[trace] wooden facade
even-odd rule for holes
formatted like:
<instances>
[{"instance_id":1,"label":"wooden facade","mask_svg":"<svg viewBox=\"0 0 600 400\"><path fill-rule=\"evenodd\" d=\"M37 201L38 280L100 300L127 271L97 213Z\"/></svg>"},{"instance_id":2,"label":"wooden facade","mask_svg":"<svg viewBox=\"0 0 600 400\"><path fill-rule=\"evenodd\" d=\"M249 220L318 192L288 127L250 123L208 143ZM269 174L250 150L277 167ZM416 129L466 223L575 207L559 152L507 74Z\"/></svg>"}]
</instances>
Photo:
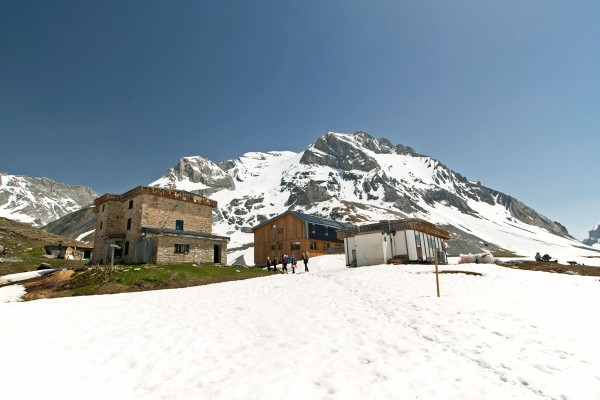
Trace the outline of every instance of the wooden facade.
<instances>
[{"instance_id":1,"label":"wooden facade","mask_svg":"<svg viewBox=\"0 0 600 400\"><path fill-rule=\"evenodd\" d=\"M268 256L273 260L276 256L279 261L283 255L292 256L299 260L305 251L310 258L320 255L329 254L333 248L343 248L343 241L337 237L337 229L347 226L346 224L296 212L288 211L265 222L253 229L254 235L254 265L265 265Z\"/></svg>"}]
</instances>

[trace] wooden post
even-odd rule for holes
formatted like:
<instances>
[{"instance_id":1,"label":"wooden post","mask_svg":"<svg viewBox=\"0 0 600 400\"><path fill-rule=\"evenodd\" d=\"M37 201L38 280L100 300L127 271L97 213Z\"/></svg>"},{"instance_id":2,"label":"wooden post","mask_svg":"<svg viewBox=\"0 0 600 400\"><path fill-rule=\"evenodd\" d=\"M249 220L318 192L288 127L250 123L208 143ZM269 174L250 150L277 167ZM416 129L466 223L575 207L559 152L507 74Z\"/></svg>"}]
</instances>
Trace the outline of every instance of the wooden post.
<instances>
[{"instance_id":1,"label":"wooden post","mask_svg":"<svg viewBox=\"0 0 600 400\"><path fill-rule=\"evenodd\" d=\"M435 251L435 263L436 281L437 293L437 297L440 297L439 278L438 269L438 262L437 251Z\"/></svg>"}]
</instances>

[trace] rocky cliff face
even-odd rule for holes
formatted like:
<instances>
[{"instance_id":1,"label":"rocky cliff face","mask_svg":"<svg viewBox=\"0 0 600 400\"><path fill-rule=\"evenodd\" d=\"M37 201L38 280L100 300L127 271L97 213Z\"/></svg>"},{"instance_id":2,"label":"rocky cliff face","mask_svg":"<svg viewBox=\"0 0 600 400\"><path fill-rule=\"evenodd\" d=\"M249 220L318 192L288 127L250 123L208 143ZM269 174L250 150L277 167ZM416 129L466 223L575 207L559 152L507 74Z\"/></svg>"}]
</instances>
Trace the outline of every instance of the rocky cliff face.
<instances>
[{"instance_id":1,"label":"rocky cliff face","mask_svg":"<svg viewBox=\"0 0 600 400\"><path fill-rule=\"evenodd\" d=\"M600 244L600 224L598 224L590 231L589 232L589 238L585 239L583 243L590 246Z\"/></svg>"},{"instance_id":2,"label":"rocky cliff face","mask_svg":"<svg viewBox=\"0 0 600 400\"><path fill-rule=\"evenodd\" d=\"M319 138L300 154L289 152L248 153L235 160L228 160L215 165L201 158L211 167L200 172L200 168L174 168L152 184L188 190L198 189L212 191L211 197L220 203L215 211L216 229L219 233L236 236L238 232L251 232L251 227L288 209L296 210L355 223L410 217L424 218L432 222L454 227L456 231L469 235L469 243L476 243L473 238L480 237L481 250L488 250L496 240L496 249L511 243L513 236L525 235L534 238L540 234L572 240L565 228L510 196L469 180L448 168L438 161L418 153L410 147L392 144L389 140L375 138L363 132L353 134L329 133ZM253 239L249 236L232 238L232 248L239 239L240 247ZM523 249L526 255L531 249Z\"/></svg>"},{"instance_id":3,"label":"rocky cliff face","mask_svg":"<svg viewBox=\"0 0 600 400\"><path fill-rule=\"evenodd\" d=\"M194 157L183 157L174 167L170 169L158 180L150 185L168 188L175 188L199 193L208 196L217 191L226 189L230 190L235 188L235 184L231 176L227 174L218 166L211 161L199 156Z\"/></svg>"},{"instance_id":4,"label":"rocky cliff face","mask_svg":"<svg viewBox=\"0 0 600 400\"><path fill-rule=\"evenodd\" d=\"M22 222L30 223L36 226L42 226L67 214L91 204L98 194L88 187L82 186L75 186L59 183L46 178L34 178L4 174L0 174L0 216Z\"/></svg>"}]
</instances>

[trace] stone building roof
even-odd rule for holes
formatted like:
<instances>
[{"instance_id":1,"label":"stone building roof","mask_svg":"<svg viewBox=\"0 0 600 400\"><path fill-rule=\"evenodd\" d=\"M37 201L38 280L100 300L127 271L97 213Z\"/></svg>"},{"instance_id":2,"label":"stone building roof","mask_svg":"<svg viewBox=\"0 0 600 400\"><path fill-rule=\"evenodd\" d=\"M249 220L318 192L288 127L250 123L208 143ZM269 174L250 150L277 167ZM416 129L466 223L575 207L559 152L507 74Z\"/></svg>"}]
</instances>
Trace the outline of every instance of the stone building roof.
<instances>
[{"instance_id":1,"label":"stone building roof","mask_svg":"<svg viewBox=\"0 0 600 400\"><path fill-rule=\"evenodd\" d=\"M111 201L119 201L123 202L134 198L140 195L145 194L194 203L209 206L213 208L217 207L217 202L194 193L182 190L161 188L146 186L139 186L121 195L115 194L106 194L94 200L94 212L98 212L98 207L104 203Z\"/></svg>"}]
</instances>

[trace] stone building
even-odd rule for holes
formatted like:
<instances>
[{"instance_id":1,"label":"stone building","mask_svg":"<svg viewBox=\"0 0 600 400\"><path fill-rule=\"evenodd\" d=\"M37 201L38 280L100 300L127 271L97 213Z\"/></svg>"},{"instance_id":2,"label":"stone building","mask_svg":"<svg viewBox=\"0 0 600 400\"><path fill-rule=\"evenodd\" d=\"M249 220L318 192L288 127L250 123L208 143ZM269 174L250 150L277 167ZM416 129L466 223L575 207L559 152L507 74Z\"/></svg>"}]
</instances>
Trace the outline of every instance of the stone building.
<instances>
[{"instance_id":1,"label":"stone building","mask_svg":"<svg viewBox=\"0 0 600 400\"><path fill-rule=\"evenodd\" d=\"M145 263L213 263L226 264L226 257L228 237L212 235L212 209L218 205L216 201L186 191L140 186L121 195L113 194L105 194L94 201L94 212L98 213L92 263L110 263L114 253L115 262L128 264Z\"/></svg>"}]
</instances>

